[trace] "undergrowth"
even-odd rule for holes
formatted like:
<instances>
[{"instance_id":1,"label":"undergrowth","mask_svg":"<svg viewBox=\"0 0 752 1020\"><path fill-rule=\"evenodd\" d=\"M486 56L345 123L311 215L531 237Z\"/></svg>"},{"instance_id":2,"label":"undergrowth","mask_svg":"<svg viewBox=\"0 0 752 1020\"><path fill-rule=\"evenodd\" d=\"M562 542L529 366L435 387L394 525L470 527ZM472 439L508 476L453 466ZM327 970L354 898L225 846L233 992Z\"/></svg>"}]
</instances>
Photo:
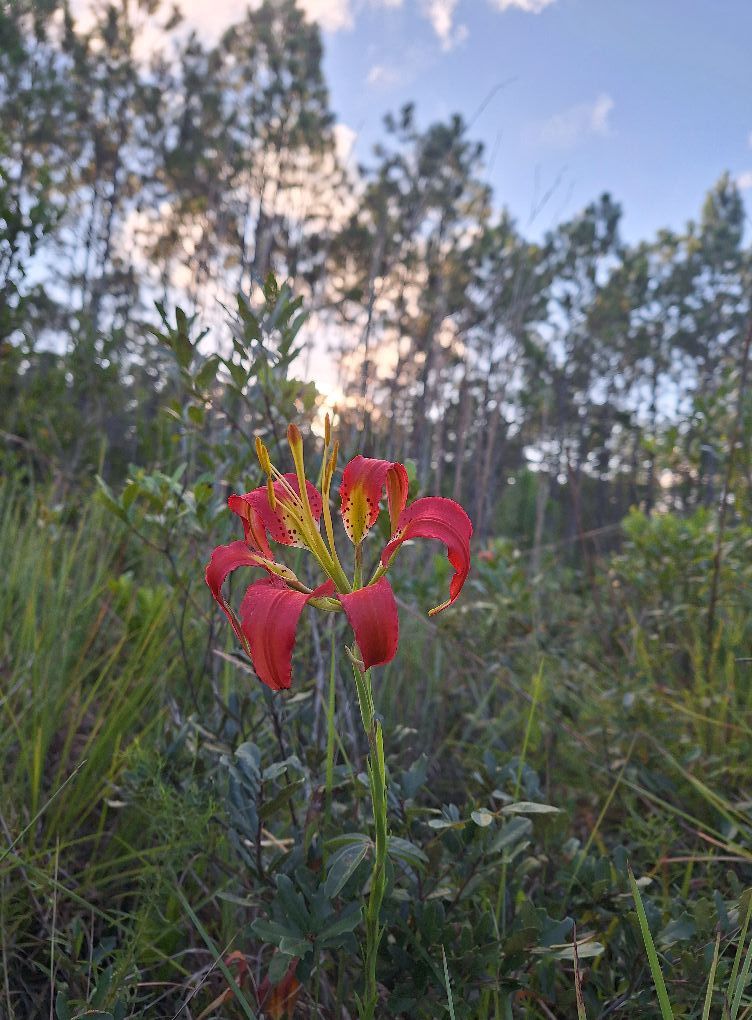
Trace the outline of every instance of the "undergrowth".
<instances>
[{"instance_id":1,"label":"undergrowth","mask_svg":"<svg viewBox=\"0 0 752 1020\"><path fill-rule=\"evenodd\" d=\"M525 555L501 540L479 556L463 602L438 625L410 609L444 584L442 557L429 573L404 572L402 654L377 682L377 706L393 736L390 762L391 871L380 965L384 1015L406 1017L668 1016L653 980L657 960L673 1017L744 1016L749 1008L741 937L750 875L752 819L747 780L750 739L749 626L750 533L739 525L729 534L721 576L718 625L706 647L707 565L713 549L713 521L703 512L688 518L631 516L620 548L585 572L550 559L536 578ZM273 984L297 966L294 1016L349 1017L360 972L354 937L370 850L364 754L345 663L328 659L333 635L307 622L297 646L296 687L284 698L263 689L223 630L212 633L209 600L197 587L186 622L168 572L95 498L65 509L8 482L1 497L0 556L6 575L0 590L0 749L2 768L0 878L1 1010L10 1018L285 1016L261 983L270 970ZM178 538L173 555L189 570L194 546Z\"/></svg>"}]
</instances>

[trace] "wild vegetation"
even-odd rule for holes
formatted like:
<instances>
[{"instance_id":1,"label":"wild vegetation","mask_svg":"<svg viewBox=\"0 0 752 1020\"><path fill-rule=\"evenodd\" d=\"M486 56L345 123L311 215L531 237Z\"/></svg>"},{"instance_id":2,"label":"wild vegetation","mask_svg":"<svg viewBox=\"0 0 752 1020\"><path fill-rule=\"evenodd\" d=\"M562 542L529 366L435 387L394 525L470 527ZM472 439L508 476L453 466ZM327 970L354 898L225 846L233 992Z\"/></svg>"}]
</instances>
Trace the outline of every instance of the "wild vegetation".
<instances>
[{"instance_id":1,"label":"wild vegetation","mask_svg":"<svg viewBox=\"0 0 752 1020\"><path fill-rule=\"evenodd\" d=\"M750 799L752 550L749 361L752 338L752 265L742 200L728 176L711 187L696 221L634 246L620 239L620 205L607 194L536 241L526 239L484 181L483 152L460 117L425 127L409 106L388 119L367 167L355 167L341 150L321 65L321 39L291 0L266 0L209 47L158 2L97 6L91 20L77 23L64 2L21 0L0 12L0 634L0 1017L41 1017L352 1017L363 980L361 905L372 854L366 751L340 614L302 616L290 694L274 694L260 683L204 584L203 571L213 546L236 537L225 499L264 483L252 454L256 434L287 468L286 423L301 427L310 464L319 453L324 408L331 410L343 450L406 463L412 496L439 492L464 504L475 525L472 573L454 606L430 621L422 609L443 601L451 569L442 552L404 551L390 573L401 604L400 655L374 676L376 709L388 734L388 805L391 846L378 967L380 1016L413 1018L742 1017L750 1015L752 806ZM375 563L390 526L384 512L364 553ZM288 564L311 582L295 549ZM337 370L315 385L322 364Z\"/></svg>"}]
</instances>

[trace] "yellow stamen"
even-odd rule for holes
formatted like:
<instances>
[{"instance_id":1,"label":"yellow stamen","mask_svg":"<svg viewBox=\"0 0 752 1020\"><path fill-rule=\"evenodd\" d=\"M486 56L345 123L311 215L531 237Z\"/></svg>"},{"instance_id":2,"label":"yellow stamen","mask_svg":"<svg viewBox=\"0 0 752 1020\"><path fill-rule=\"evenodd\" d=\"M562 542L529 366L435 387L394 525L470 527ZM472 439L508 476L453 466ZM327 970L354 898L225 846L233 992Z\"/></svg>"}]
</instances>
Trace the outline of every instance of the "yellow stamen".
<instances>
[{"instance_id":1,"label":"yellow stamen","mask_svg":"<svg viewBox=\"0 0 752 1020\"><path fill-rule=\"evenodd\" d=\"M331 443L331 421L328 412L325 416L325 447L328 448Z\"/></svg>"},{"instance_id":2,"label":"yellow stamen","mask_svg":"<svg viewBox=\"0 0 752 1020\"><path fill-rule=\"evenodd\" d=\"M294 461L300 494L302 525L301 531L309 547L329 575L341 590L349 592L351 587L337 556L335 548L330 552L320 534L311 510L305 474L302 437L298 428L292 422L288 427L288 440ZM323 501L326 505L326 496Z\"/></svg>"},{"instance_id":3,"label":"yellow stamen","mask_svg":"<svg viewBox=\"0 0 752 1020\"><path fill-rule=\"evenodd\" d=\"M276 510L277 504L276 496L275 496L272 478L270 476L267 480L267 485L268 501L270 506L272 510Z\"/></svg>"},{"instance_id":4,"label":"yellow stamen","mask_svg":"<svg viewBox=\"0 0 752 1020\"><path fill-rule=\"evenodd\" d=\"M256 454L263 472L269 477L272 473L272 467L268 451L265 445L259 436L255 436L255 444Z\"/></svg>"},{"instance_id":5,"label":"yellow stamen","mask_svg":"<svg viewBox=\"0 0 752 1020\"><path fill-rule=\"evenodd\" d=\"M324 454L324 461L322 465L322 493L324 518L326 533L333 556L341 566L336 550L330 504L330 491L334 469L336 465L338 449L338 442L335 442L330 460L327 457L326 448Z\"/></svg>"}]
</instances>

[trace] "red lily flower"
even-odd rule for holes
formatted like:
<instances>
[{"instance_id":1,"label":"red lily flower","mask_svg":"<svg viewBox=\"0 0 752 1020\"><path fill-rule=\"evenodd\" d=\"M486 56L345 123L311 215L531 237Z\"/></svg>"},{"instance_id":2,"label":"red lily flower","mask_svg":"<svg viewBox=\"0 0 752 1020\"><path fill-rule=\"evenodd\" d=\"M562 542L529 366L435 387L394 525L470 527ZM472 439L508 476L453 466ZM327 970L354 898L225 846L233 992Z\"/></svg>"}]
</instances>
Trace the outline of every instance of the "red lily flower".
<instances>
[{"instance_id":1,"label":"red lily flower","mask_svg":"<svg viewBox=\"0 0 752 1020\"><path fill-rule=\"evenodd\" d=\"M454 501L439 497L420 498L407 507L408 477L403 464L356 456L344 469L340 490L341 513L346 532L355 546L356 572L352 584L345 574L335 548L329 497L337 456L337 443L330 449L328 428L321 474L323 494L305 479L300 432L292 425L287 434L297 470L283 476L272 467L266 448L257 440L258 458L268 477L267 485L245 494L230 496L228 505L243 521L245 539L215 549L206 570L206 582L250 657L261 680L274 691L291 687L291 660L297 626L306 603L327 611L345 610L365 669L390 662L396 653L399 628L396 600L385 574L403 542L421 537L442 541L454 570L448 600L430 611L432 616L456 600L469 573L472 525L465 511ZM273 559L269 538L281 544L303 546L311 551L329 579L313 590L302 584L291 570ZM368 583L362 581L362 543L378 517L380 503L386 493L392 535L381 553L379 565ZM238 618L222 594L222 586L229 573L241 565L263 569L268 575L247 587ZM326 541L319 531L322 515L325 523Z\"/></svg>"}]
</instances>

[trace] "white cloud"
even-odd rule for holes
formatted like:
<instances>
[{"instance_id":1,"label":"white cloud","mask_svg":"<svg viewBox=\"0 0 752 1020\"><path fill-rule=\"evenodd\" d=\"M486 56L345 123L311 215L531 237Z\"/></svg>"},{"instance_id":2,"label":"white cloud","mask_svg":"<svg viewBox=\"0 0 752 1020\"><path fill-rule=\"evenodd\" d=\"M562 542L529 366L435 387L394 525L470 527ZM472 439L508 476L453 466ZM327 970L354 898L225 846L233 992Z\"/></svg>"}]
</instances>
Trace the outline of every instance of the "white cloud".
<instances>
[{"instance_id":1,"label":"white cloud","mask_svg":"<svg viewBox=\"0 0 752 1020\"><path fill-rule=\"evenodd\" d=\"M243 18L247 6L258 7L261 0L250 0L250 4L240 3L236 0L191 0L179 5L189 26L196 29L207 39L215 41L229 25ZM318 22L322 29L333 32L351 28L354 22L351 0L300 0L300 5L310 19ZM93 0L73 0L72 8L75 15L88 19ZM379 0L388 6L397 6L403 0Z\"/></svg>"},{"instance_id":2,"label":"white cloud","mask_svg":"<svg viewBox=\"0 0 752 1020\"><path fill-rule=\"evenodd\" d=\"M333 32L343 29L350 29L353 25L353 15L349 0L301 0L301 5L309 17L319 23L323 29Z\"/></svg>"},{"instance_id":3,"label":"white cloud","mask_svg":"<svg viewBox=\"0 0 752 1020\"><path fill-rule=\"evenodd\" d=\"M517 9L527 13L539 14L547 7L554 3L556 0L490 0L493 6L502 12L511 9Z\"/></svg>"},{"instance_id":4,"label":"white cloud","mask_svg":"<svg viewBox=\"0 0 752 1020\"><path fill-rule=\"evenodd\" d=\"M741 190L747 190L752 189L752 170L746 170L737 175L736 180L737 187Z\"/></svg>"},{"instance_id":5,"label":"white cloud","mask_svg":"<svg viewBox=\"0 0 752 1020\"><path fill-rule=\"evenodd\" d=\"M612 133L609 118L614 106L614 100L607 93L601 93L594 101L575 105L540 123L531 125L527 132L528 141L558 148L570 148L589 136L607 136Z\"/></svg>"},{"instance_id":6,"label":"white cloud","mask_svg":"<svg viewBox=\"0 0 752 1020\"><path fill-rule=\"evenodd\" d=\"M398 84L401 79L400 73L398 69L389 65L379 64L375 64L369 70L367 74L366 80L369 85L376 87L389 87Z\"/></svg>"},{"instance_id":7,"label":"white cloud","mask_svg":"<svg viewBox=\"0 0 752 1020\"><path fill-rule=\"evenodd\" d=\"M454 18L458 0L423 0L423 14L430 22L443 50L448 51L466 39L468 34L467 26L463 24L455 26Z\"/></svg>"}]
</instances>

